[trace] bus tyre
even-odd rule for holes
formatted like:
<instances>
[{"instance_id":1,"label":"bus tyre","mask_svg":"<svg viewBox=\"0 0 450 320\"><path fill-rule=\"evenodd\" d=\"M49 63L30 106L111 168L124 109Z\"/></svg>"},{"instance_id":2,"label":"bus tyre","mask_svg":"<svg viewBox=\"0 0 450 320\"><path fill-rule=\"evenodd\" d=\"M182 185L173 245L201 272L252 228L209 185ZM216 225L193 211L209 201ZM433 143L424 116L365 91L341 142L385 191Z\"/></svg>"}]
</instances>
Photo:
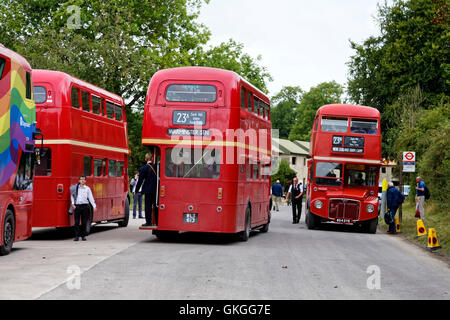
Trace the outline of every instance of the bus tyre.
<instances>
[{"instance_id":1,"label":"bus tyre","mask_svg":"<svg viewBox=\"0 0 450 320\"><path fill-rule=\"evenodd\" d=\"M0 245L0 255L6 255L10 253L12 249L13 244L15 237L15 221L13 212L11 210L7 209L5 215L2 235L2 245Z\"/></svg>"},{"instance_id":2,"label":"bus tyre","mask_svg":"<svg viewBox=\"0 0 450 320\"><path fill-rule=\"evenodd\" d=\"M377 218L371 220L366 226L366 232L370 233L371 234L375 234L377 230L378 222L378 217L375 217Z\"/></svg>"},{"instance_id":3,"label":"bus tyre","mask_svg":"<svg viewBox=\"0 0 450 320\"><path fill-rule=\"evenodd\" d=\"M118 221L118 226L121 227L127 227L129 222L129 215L130 211L128 198L126 198L125 201L124 212L125 214L124 219L119 222Z\"/></svg>"},{"instance_id":4,"label":"bus tyre","mask_svg":"<svg viewBox=\"0 0 450 320\"><path fill-rule=\"evenodd\" d=\"M271 219L271 212L269 212L268 220L267 224L264 224L260 230L260 232L265 233L267 233L269 231L269 227Z\"/></svg>"},{"instance_id":5,"label":"bus tyre","mask_svg":"<svg viewBox=\"0 0 450 320\"><path fill-rule=\"evenodd\" d=\"M248 241L249 237L250 237L251 225L251 211L249 207L248 206L246 210L245 223L245 227L244 231L240 232L239 235L239 239L244 242Z\"/></svg>"},{"instance_id":6,"label":"bus tyre","mask_svg":"<svg viewBox=\"0 0 450 320\"><path fill-rule=\"evenodd\" d=\"M319 224L318 218L313 214L311 213L309 209L307 209L306 218L305 216L307 226L309 230L317 228Z\"/></svg>"}]
</instances>

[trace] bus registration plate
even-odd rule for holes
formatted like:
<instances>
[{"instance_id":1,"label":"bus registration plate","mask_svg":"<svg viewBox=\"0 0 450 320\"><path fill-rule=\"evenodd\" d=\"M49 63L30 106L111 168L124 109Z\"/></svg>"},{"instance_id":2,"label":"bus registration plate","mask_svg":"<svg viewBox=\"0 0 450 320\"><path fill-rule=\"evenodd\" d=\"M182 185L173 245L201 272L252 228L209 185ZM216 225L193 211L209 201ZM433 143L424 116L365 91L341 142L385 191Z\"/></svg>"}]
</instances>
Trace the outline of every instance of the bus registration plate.
<instances>
[{"instance_id":1,"label":"bus registration plate","mask_svg":"<svg viewBox=\"0 0 450 320\"><path fill-rule=\"evenodd\" d=\"M196 213L184 213L183 216L183 222L189 224L194 224L198 222L198 214Z\"/></svg>"},{"instance_id":2,"label":"bus registration plate","mask_svg":"<svg viewBox=\"0 0 450 320\"><path fill-rule=\"evenodd\" d=\"M336 218L335 221L336 223L347 224L352 224L353 222L353 220L351 219Z\"/></svg>"}]
</instances>

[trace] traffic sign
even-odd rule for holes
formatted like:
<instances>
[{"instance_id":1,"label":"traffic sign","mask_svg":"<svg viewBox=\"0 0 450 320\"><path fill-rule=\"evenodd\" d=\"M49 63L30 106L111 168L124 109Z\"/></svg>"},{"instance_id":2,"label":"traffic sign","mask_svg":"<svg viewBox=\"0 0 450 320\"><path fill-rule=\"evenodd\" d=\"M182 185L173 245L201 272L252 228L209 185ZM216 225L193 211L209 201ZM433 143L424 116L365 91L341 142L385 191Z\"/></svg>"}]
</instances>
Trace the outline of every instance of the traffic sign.
<instances>
[{"instance_id":1,"label":"traffic sign","mask_svg":"<svg viewBox=\"0 0 450 320\"><path fill-rule=\"evenodd\" d=\"M403 160L402 158L403 164L403 172L415 172L415 167L416 157L415 152L403 152Z\"/></svg>"}]
</instances>

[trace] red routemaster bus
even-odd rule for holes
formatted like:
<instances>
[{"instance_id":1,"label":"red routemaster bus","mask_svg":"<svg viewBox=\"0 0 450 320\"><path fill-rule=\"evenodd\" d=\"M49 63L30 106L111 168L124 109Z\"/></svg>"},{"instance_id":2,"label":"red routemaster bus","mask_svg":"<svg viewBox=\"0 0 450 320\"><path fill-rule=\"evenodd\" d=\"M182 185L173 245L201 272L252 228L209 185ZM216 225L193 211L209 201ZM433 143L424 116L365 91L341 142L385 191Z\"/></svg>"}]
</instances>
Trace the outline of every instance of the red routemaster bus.
<instances>
[{"instance_id":1,"label":"red routemaster bus","mask_svg":"<svg viewBox=\"0 0 450 320\"><path fill-rule=\"evenodd\" d=\"M160 178L158 188L159 219L157 229L152 232L159 238L185 231L238 234L242 240L247 241L251 230L258 227L264 232L268 231L270 220L269 200L270 194L270 172L271 138L270 101L262 92L234 72L219 69L200 67L185 67L159 71L151 79L145 105L142 142L152 150L159 167Z\"/></svg>"},{"instance_id":2,"label":"red routemaster bus","mask_svg":"<svg viewBox=\"0 0 450 320\"><path fill-rule=\"evenodd\" d=\"M34 148L34 135L36 128L36 111L32 93L32 71L28 62L20 55L6 48L0 44L0 255L10 254L14 241L24 240L31 235L31 212L33 196Z\"/></svg>"},{"instance_id":3,"label":"red routemaster bus","mask_svg":"<svg viewBox=\"0 0 450 320\"><path fill-rule=\"evenodd\" d=\"M362 106L334 104L321 107L317 112L312 130L310 144L310 157L308 165L307 212L306 218L307 226L311 229L316 227L322 222L330 222L344 224L361 225L367 232L376 233L378 221L378 186L379 172L381 164L381 147L380 114L378 110L374 108Z\"/></svg>"},{"instance_id":4,"label":"red routemaster bus","mask_svg":"<svg viewBox=\"0 0 450 320\"><path fill-rule=\"evenodd\" d=\"M124 109L124 103L121 97L62 72L43 70L34 70L34 96L36 104L38 124L45 138L42 151L41 162L36 168L33 208L33 227L73 227L73 215L68 215L70 203L70 186L78 183L79 176L83 174L87 176L87 184L92 190L97 206L90 219L92 223L107 222L118 222L120 227L128 225L129 211L127 164L129 152L127 134L127 124ZM88 224L89 233L91 223Z\"/></svg>"}]
</instances>

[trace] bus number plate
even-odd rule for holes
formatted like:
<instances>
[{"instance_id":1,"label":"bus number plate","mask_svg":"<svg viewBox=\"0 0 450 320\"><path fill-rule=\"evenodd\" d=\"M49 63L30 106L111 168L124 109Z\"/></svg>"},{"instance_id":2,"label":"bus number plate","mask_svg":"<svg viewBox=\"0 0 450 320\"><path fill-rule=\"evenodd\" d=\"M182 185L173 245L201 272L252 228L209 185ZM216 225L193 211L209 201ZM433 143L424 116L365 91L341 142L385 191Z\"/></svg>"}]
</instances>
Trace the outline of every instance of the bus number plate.
<instances>
[{"instance_id":1,"label":"bus number plate","mask_svg":"<svg viewBox=\"0 0 450 320\"><path fill-rule=\"evenodd\" d=\"M198 214L196 213L184 213L183 216L183 222L189 224L196 224L198 221Z\"/></svg>"},{"instance_id":2,"label":"bus number plate","mask_svg":"<svg viewBox=\"0 0 450 320\"><path fill-rule=\"evenodd\" d=\"M335 221L336 223L349 224L353 223L353 220L352 219L348 219L336 218Z\"/></svg>"}]
</instances>

